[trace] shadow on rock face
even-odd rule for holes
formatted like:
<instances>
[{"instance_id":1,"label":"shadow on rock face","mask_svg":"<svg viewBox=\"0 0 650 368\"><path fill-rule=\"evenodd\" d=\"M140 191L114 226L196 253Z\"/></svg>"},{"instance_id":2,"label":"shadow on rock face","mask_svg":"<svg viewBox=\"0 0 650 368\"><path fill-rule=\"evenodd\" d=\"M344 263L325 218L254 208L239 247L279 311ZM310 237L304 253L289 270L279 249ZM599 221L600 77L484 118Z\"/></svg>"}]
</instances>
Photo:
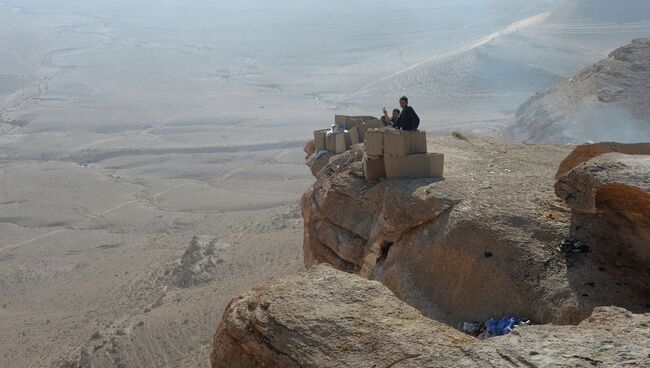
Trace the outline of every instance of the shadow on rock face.
<instances>
[{"instance_id":1,"label":"shadow on rock face","mask_svg":"<svg viewBox=\"0 0 650 368\"><path fill-rule=\"evenodd\" d=\"M535 301L540 297L531 298L530 279L540 277L533 270L543 267L541 262L531 262L530 267L526 272L518 266L527 256L507 242L487 226L460 218L453 212L443 213L434 223L428 223L410 232L391 247L386 260L377 265L373 277L386 285L402 299L413 305L429 317L454 325L463 321L483 320L494 316L507 315L526 316L538 321L554 318L546 314Z\"/></svg>"},{"instance_id":2,"label":"shadow on rock face","mask_svg":"<svg viewBox=\"0 0 650 368\"><path fill-rule=\"evenodd\" d=\"M602 304L603 300L635 312L647 312L650 308L650 156L642 156L615 154L606 154L587 161L560 177L556 189L558 196L564 198L572 209L570 238L579 240L589 247L590 253L567 254L567 265L569 280L573 288L580 291L580 303L584 309L591 309Z\"/></svg>"}]
</instances>

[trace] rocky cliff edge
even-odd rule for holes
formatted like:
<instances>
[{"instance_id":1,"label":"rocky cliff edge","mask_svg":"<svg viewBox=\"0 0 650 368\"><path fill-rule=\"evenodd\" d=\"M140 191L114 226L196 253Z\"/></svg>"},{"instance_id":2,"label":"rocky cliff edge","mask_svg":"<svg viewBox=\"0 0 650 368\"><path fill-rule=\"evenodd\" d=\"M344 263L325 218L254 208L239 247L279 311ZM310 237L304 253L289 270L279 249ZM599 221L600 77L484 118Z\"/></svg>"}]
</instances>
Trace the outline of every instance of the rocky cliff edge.
<instances>
[{"instance_id":1,"label":"rocky cliff edge","mask_svg":"<svg viewBox=\"0 0 650 368\"><path fill-rule=\"evenodd\" d=\"M571 151L565 146L527 145L476 135L435 137L429 139L429 151L446 153L446 179L392 180L369 184L360 174L361 145L341 155L307 159L317 180L302 198L302 208L305 221L304 248L306 267L322 262L382 282L400 298L418 309L428 317L454 325L460 321L481 320L505 314L526 316L539 323L572 324L585 319L596 306L617 305L635 311L645 310L648 301L647 286L638 288L638 267L619 266L627 260L602 258L598 252L576 254L557 251L561 244L572 239L572 204L554 193L555 175L559 164ZM599 247L592 243L592 248L616 248L611 241ZM641 269L646 281L648 273Z\"/></svg>"},{"instance_id":2,"label":"rocky cliff edge","mask_svg":"<svg viewBox=\"0 0 650 368\"><path fill-rule=\"evenodd\" d=\"M339 155L314 155L307 146L308 164L317 180L301 199L305 224L304 249L307 272L259 288L229 304L216 334L212 359L212 367L349 367L542 366L619 366L648 364L647 343L650 339L650 288L650 265L648 261L650 156L601 152L584 158L584 146L571 151L565 146L526 145L475 135L430 138L429 151L446 153L446 177L442 179L396 180L368 183L361 171L362 145ZM529 316L537 326L522 326L508 336L479 341L459 333L454 327L459 321L479 321L504 315ZM587 245L568 252L562 244ZM564 171L556 169L566 156Z\"/></svg>"}]
</instances>

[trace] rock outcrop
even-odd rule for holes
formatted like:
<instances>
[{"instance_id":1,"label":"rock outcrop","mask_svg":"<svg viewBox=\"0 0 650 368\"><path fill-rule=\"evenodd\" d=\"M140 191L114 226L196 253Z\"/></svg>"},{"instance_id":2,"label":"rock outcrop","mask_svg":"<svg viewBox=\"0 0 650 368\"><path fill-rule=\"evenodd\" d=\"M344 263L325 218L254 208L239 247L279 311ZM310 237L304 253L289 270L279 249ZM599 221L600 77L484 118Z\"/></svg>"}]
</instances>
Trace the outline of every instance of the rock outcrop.
<instances>
[{"instance_id":1,"label":"rock outcrop","mask_svg":"<svg viewBox=\"0 0 650 368\"><path fill-rule=\"evenodd\" d=\"M611 307L602 307L595 310L591 316L577 326L556 326L552 325L519 327L507 336L491 339L457 349L450 349L407 360L395 365L394 368L503 367L575 368L608 367L613 368L650 366L650 314L633 314L623 309Z\"/></svg>"},{"instance_id":2,"label":"rock outcrop","mask_svg":"<svg viewBox=\"0 0 650 368\"><path fill-rule=\"evenodd\" d=\"M599 142L601 143L585 144L577 146L561 163L555 176L556 181L560 176L567 173L577 166L592 159L592 158L609 153L621 153L631 155L650 155L650 143L644 143L628 144L613 142Z\"/></svg>"},{"instance_id":3,"label":"rock outcrop","mask_svg":"<svg viewBox=\"0 0 650 368\"><path fill-rule=\"evenodd\" d=\"M650 362L650 266L650 155L629 155L607 151L637 152L640 146L598 145L576 149L563 163L555 183L556 166L569 151L567 147L526 145L468 134L462 138L436 136L429 141L429 150L446 152L446 178L365 182L361 170L362 145L339 155L310 156L307 161L317 180L302 198L306 272L259 287L229 303L213 340L212 367L466 367L489 366L536 367L647 366ZM478 340L453 329L458 321L478 321L511 314L530 317L535 325L518 327L507 336ZM562 242L575 240L588 244L590 252L564 252L557 248Z\"/></svg>"},{"instance_id":4,"label":"rock outcrop","mask_svg":"<svg viewBox=\"0 0 650 368\"><path fill-rule=\"evenodd\" d=\"M249 293L233 300L226 309L223 319L215 334L213 352L211 358L212 368L240 368L263 367L289 368L306 367L399 367L403 368L450 367L588 367L597 366L618 367L645 366L650 363L650 314L636 315L619 308L599 308L585 321L576 326L521 326L507 336L480 341L443 324L427 319L414 309L399 300L386 288L379 283L333 269L329 266L319 265L303 273L261 286Z\"/></svg>"},{"instance_id":5,"label":"rock outcrop","mask_svg":"<svg viewBox=\"0 0 650 368\"><path fill-rule=\"evenodd\" d=\"M616 153L610 153L595 158L579 165L569 172L560 176L555 188L557 195L565 200L572 210L572 237L592 245L594 253L602 259L616 259L618 263L638 271L642 283L639 288L646 291L646 300L650 301L650 288L647 283L650 272L650 210L650 155L627 155Z\"/></svg>"},{"instance_id":6,"label":"rock outcrop","mask_svg":"<svg viewBox=\"0 0 650 368\"><path fill-rule=\"evenodd\" d=\"M370 281L338 271L326 265L321 265L297 275L261 286L249 293L233 300L227 307L222 320L215 334L211 363L213 368L236 368L269 367L285 368L312 367L392 367L399 362L443 349L462 346L473 343L475 339L441 323L426 318L416 310L397 299L389 290L377 282Z\"/></svg>"},{"instance_id":7,"label":"rock outcrop","mask_svg":"<svg viewBox=\"0 0 650 368\"><path fill-rule=\"evenodd\" d=\"M181 258L180 263L175 268L171 274L171 284L178 287L185 288L205 283L214 280L220 271L220 266L225 261L219 258L215 249L217 240L213 240L204 244L200 243L198 238L194 236Z\"/></svg>"},{"instance_id":8,"label":"rock outcrop","mask_svg":"<svg viewBox=\"0 0 650 368\"><path fill-rule=\"evenodd\" d=\"M306 267L322 262L382 282L400 298L418 309L428 317L454 325L459 321L482 320L506 314L526 316L539 323L576 323L587 317L595 306L616 305L635 311L647 310L646 287L639 289L632 274L619 269L608 260L586 256L580 258L557 251L557 247L570 236L570 211L553 192L555 168L568 152L568 148L553 146L530 146L491 138L469 135L464 140L448 137L435 137L429 141L430 151L446 152L446 179L392 180L369 185L359 174L360 147L330 158L327 164L316 167L316 182L304 195L302 205L305 228L304 252ZM615 275L594 269L617 270Z\"/></svg>"},{"instance_id":9,"label":"rock outcrop","mask_svg":"<svg viewBox=\"0 0 650 368\"><path fill-rule=\"evenodd\" d=\"M509 137L531 143L579 143L588 140L594 141L611 140L622 142L646 142L650 140L650 39L645 38L634 40L629 44L614 51L605 59L581 71L573 77L530 99L517 110L514 124L505 132Z\"/></svg>"}]
</instances>

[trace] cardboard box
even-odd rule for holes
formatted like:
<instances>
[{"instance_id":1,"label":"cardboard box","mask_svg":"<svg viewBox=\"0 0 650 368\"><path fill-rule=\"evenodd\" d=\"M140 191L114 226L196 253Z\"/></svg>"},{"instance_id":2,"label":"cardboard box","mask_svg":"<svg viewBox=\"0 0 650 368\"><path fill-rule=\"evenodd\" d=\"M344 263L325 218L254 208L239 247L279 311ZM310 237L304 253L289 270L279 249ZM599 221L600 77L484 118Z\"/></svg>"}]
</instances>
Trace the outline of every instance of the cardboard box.
<instances>
[{"instance_id":1,"label":"cardboard box","mask_svg":"<svg viewBox=\"0 0 650 368\"><path fill-rule=\"evenodd\" d=\"M318 151L326 150L326 132L330 130L328 129L324 129L326 130L318 130L314 131L314 139L317 152Z\"/></svg>"},{"instance_id":2,"label":"cardboard box","mask_svg":"<svg viewBox=\"0 0 650 368\"><path fill-rule=\"evenodd\" d=\"M328 133L325 140L326 142L326 150L329 152L335 153L336 151L336 134L334 133Z\"/></svg>"},{"instance_id":3,"label":"cardboard box","mask_svg":"<svg viewBox=\"0 0 650 368\"><path fill-rule=\"evenodd\" d=\"M361 143L365 142L365 139L366 133L369 128L364 124L365 125L358 126L357 128L359 135L359 139Z\"/></svg>"},{"instance_id":4,"label":"cardboard box","mask_svg":"<svg viewBox=\"0 0 650 368\"><path fill-rule=\"evenodd\" d=\"M334 120L334 124L337 125L340 123L345 123L346 119L350 117L349 116L341 115L335 115Z\"/></svg>"},{"instance_id":5,"label":"cardboard box","mask_svg":"<svg viewBox=\"0 0 650 368\"><path fill-rule=\"evenodd\" d=\"M414 178L442 178L444 173L444 155L439 153L428 153L424 154L416 154L396 157L388 156L384 156L386 175L387 179Z\"/></svg>"},{"instance_id":6,"label":"cardboard box","mask_svg":"<svg viewBox=\"0 0 650 368\"><path fill-rule=\"evenodd\" d=\"M382 128L386 126L382 120L380 119L375 119L367 121L362 124L367 128L365 129L374 128Z\"/></svg>"},{"instance_id":7,"label":"cardboard box","mask_svg":"<svg viewBox=\"0 0 650 368\"><path fill-rule=\"evenodd\" d=\"M377 120L377 117L373 116L353 116L350 118L357 120L361 120L364 122L370 121L373 120Z\"/></svg>"},{"instance_id":8,"label":"cardboard box","mask_svg":"<svg viewBox=\"0 0 650 368\"><path fill-rule=\"evenodd\" d=\"M359 143L361 143L365 142L365 136L368 129L375 128L384 128L385 126L382 120L378 119L374 119L374 120L364 122L363 124L356 127L359 138Z\"/></svg>"},{"instance_id":9,"label":"cardboard box","mask_svg":"<svg viewBox=\"0 0 650 368\"><path fill-rule=\"evenodd\" d=\"M369 157L365 154L362 161L365 179L369 181L376 181L381 178L386 177L384 158L380 156L373 157Z\"/></svg>"},{"instance_id":10,"label":"cardboard box","mask_svg":"<svg viewBox=\"0 0 650 368\"><path fill-rule=\"evenodd\" d=\"M366 154L369 156L382 156L384 151L383 148L384 134L384 130L374 129L370 129L366 131L365 136Z\"/></svg>"},{"instance_id":11,"label":"cardboard box","mask_svg":"<svg viewBox=\"0 0 650 368\"><path fill-rule=\"evenodd\" d=\"M427 153L428 151L427 145L426 132L424 131L415 131L413 136L411 140L411 151L414 153Z\"/></svg>"},{"instance_id":12,"label":"cardboard box","mask_svg":"<svg viewBox=\"0 0 650 368\"><path fill-rule=\"evenodd\" d=\"M407 131L391 129L388 129L384 137L384 155L393 156L402 156L414 154L427 153L426 134L424 131Z\"/></svg>"},{"instance_id":13,"label":"cardboard box","mask_svg":"<svg viewBox=\"0 0 650 368\"><path fill-rule=\"evenodd\" d=\"M344 152L351 147L351 140L349 132L344 133L331 133L327 134L325 139L326 145L326 150L330 152L339 154Z\"/></svg>"},{"instance_id":14,"label":"cardboard box","mask_svg":"<svg viewBox=\"0 0 650 368\"><path fill-rule=\"evenodd\" d=\"M362 125L364 122L363 120L347 118L345 121L345 129L348 130L352 129L354 127Z\"/></svg>"},{"instance_id":15,"label":"cardboard box","mask_svg":"<svg viewBox=\"0 0 650 368\"><path fill-rule=\"evenodd\" d=\"M339 154L344 152L350 148L351 144L351 139L349 131L344 133L337 133L333 134L336 138L336 140L335 153Z\"/></svg>"},{"instance_id":16,"label":"cardboard box","mask_svg":"<svg viewBox=\"0 0 650 368\"><path fill-rule=\"evenodd\" d=\"M352 144L363 143L365 142L365 139L366 133L369 128L364 124L355 127L350 130L351 140L352 140Z\"/></svg>"},{"instance_id":17,"label":"cardboard box","mask_svg":"<svg viewBox=\"0 0 650 368\"><path fill-rule=\"evenodd\" d=\"M364 141L360 139L360 126L356 126L349 130L350 137L351 141L351 144L356 144L361 143Z\"/></svg>"}]
</instances>

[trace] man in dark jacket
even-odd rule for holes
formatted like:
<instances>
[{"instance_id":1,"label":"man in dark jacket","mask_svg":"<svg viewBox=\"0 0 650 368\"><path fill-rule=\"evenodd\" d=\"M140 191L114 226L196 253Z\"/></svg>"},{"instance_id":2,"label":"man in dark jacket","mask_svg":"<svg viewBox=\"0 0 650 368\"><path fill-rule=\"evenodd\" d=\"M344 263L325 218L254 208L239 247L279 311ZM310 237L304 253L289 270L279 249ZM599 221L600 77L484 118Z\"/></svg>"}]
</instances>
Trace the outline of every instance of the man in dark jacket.
<instances>
[{"instance_id":1,"label":"man in dark jacket","mask_svg":"<svg viewBox=\"0 0 650 368\"><path fill-rule=\"evenodd\" d=\"M408 106L408 99L405 95L399 100L402 111L394 125L396 129L408 130L410 131L418 129L420 121L419 117L411 106Z\"/></svg>"}]
</instances>

